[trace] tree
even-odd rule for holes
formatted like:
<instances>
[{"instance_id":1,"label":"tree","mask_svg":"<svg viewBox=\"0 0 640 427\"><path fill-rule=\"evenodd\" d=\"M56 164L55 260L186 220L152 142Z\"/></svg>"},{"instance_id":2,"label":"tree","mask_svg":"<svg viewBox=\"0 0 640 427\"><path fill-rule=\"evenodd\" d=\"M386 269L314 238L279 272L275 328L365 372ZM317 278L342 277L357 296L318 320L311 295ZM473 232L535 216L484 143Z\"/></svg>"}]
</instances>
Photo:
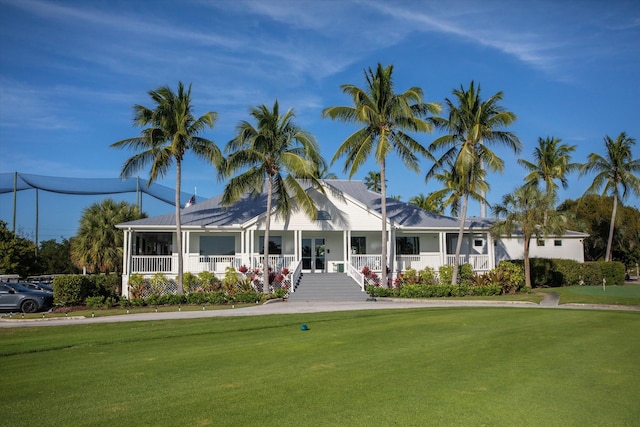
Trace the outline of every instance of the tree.
<instances>
[{"instance_id":1,"label":"tree","mask_svg":"<svg viewBox=\"0 0 640 427\"><path fill-rule=\"evenodd\" d=\"M116 228L117 224L146 217L138 211L137 206L122 202L118 203L111 199L105 199L86 208L83 212L79 222L79 227L76 237L71 240L71 259L79 269L86 267L87 271L93 273L100 273L121 272L123 253L123 231Z\"/></svg>"},{"instance_id":2,"label":"tree","mask_svg":"<svg viewBox=\"0 0 640 427\"><path fill-rule=\"evenodd\" d=\"M612 245L618 200L624 200L630 192L636 195L640 195L640 178L635 174L640 172L640 158L632 160L632 148L636 141L628 136L623 132L614 140L605 135L606 155L602 156L596 153L589 154L587 162L581 166L580 176L593 172L597 173L591 185L586 190L585 194L595 193L604 187L602 195L611 194L613 198L613 204L605 260L612 261Z\"/></svg>"},{"instance_id":3,"label":"tree","mask_svg":"<svg viewBox=\"0 0 640 427\"><path fill-rule=\"evenodd\" d=\"M53 239L40 242L40 247L38 253L38 270L37 274L75 274L81 271L71 262L71 240L62 237L60 243Z\"/></svg>"},{"instance_id":4,"label":"tree","mask_svg":"<svg viewBox=\"0 0 640 427\"><path fill-rule=\"evenodd\" d=\"M364 181L365 186L371 191L378 193L381 193L381 176L380 172L369 171L367 175L365 176Z\"/></svg>"},{"instance_id":5,"label":"tree","mask_svg":"<svg viewBox=\"0 0 640 427\"><path fill-rule=\"evenodd\" d=\"M332 160L332 164L340 157L346 157L344 172L348 171L350 179L368 158L373 154L375 161L380 166L380 181L382 232L382 259L383 271L388 264L387 254L386 171L386 159L388 154L395 152L409 170L419 172L418 155L430 157L430 152L406 132L430 132L433 126L425 119L429 113L437 113L440 109L439 104L423 102L423 91L418 87L413 87L400 94L395 92L392 79L393 65L384 67L379 63L375 71L370 68L365 71L366 87L363 89L351 84L342 85L341 90L352 98L354 106L332 106L323 110L322 116L363 126L347 138L337 150Z\"/></svg>"},{"instance_id":6,"label":"tree","mask_svg":"<svg viewBox=\"0 0 640 427\"><path fill-rule=\"evenodd\" d=\"M512 149L516 154L523 146L514 133L503 130L516 120L516 115L504 109L499 103L502 99L502 92L498 92L485 101L480 98L480 85L476 88L473 80L467 90L462 87L453 91L456 103L448 98L444 100L448 110L448 117L435 117L431 119L435 126L446 133L432 142L430 150L446 149L444 153L434 164L426 176L427 180L448 165L453 165L457 175L461 180L461 196L462 210L454 263L452 282L456 283L457 279L460 255L471 183L471 177L478 177L479 173L474 169L487 167L491 171L502 171L505 163L489 148L489 144L500 144Z\"/></svg>"},{"instance_id":7,"label":"tree","mask_svg":"<svg viewBox=\"0 0 640 427\"><path fill-rule=\"evenodd\" d=\"M181 168L186 153L190 152L219 168L223 162L222 153L215 143L199 136L207 127L212 129L218 113L209 112L197 118L193 115L191 97L191 85L185 90L183 83L179 81L177 93L173 92L167 85L148 92L154 104L153 110L138 104L134 106L134 127L145 127L140 136L116 142L110 146L118 148L131 148L139 152L125 162L121 172L122 177L129 177L147 165L151 165L149 180L149 185L159 177L164 177L175 162L176 178L175 209L176 233L176 251L178 255L178 292L182 293L183 269L181 219L180 215L181 207Z\"/></svg>"},{"instance_id":8,"label":"tree","mask_svg":"<svg viewBox=\"0 0 640 427\"><path fill-rule=\"evenodd\" d=\"M548 138L538 138L538 146L534 150L534 162L530 162L524 159L519 159L518 163L525 167L530 173L525 177L525 182L529 185L536 185L543 184L547 194L555 198L558 187L556 180L559 181L564 189L568 188L567 174L579 170L580 164L571 162L571 153L576 149L575 145L570 146L565 144L561 144L561 138L546 137Z\"/></svg>"},{"instance_id":9,"label":"tree","mask_svg":"<svg viewBox=\"0 0 640 427\"><path fill-rule=\"evenodd\" d=\"M36 249L35 244L31 240L16 234L7 228L6 222L0 220L0 271L4 274L18 274L21 278L25 278L32 274L36 269Z\"/></svg>"},{"instance_id":10,"label":"tree","mask_svg":"<svg viewBox=\"0 0 640 427\"><path fill-rule=\"evenodd\" d=\"M558 211L570 213L567 229L586 232L589 236L584 239L585 261L595 261L605 259L611 217L613 205L613 197L603 196L596 194L587 194L576 200L566 200L558 206ZM623 262L629 267L634 267L636 262L640 262L640 212L636 207L620 205L617 210L617 224L615 228L611 247L612 257Z\"/></svg>"},{"instance_id":11,"label":"tree","mask_svg":"<svg viewBox=\"0 0 640 427\"><path fill-rule=\"evenodd\" d=\"M408 204L433 213L444 214L443 202L442 198L432 197L434 193L430 193L430 195L426 196L422 193L409 199Z\"/></svg>"},{"instance_id":12,"label":"tree","mask_svg":"<svg viewBox=\"0 0 640 427\"><path fill-rule=\"evenodd\" d=\"M504 216L504 220L494 223L490 231L497 237L506 235L510 236L517 230L521 230L524 246L525 287L531 288L531 277L529 253L530 241L533 236L540 237L552 233L562 234L566 225L566 218L562 215L555 212L546 216L553 201L550 195L535 186L525 184L517 189L512 193L504 196L501 204L494 206L493 211L497 217Z\"/></svg>"},{"instance_id":13,"label":"tree","mask_svg":"<svg viewBox=\"0 0 640 427\"><path fill-rule=\"evenodd\" d=\"M466 178L459 174L451 162L446 169L445 167L440 173L435 173L430 177L440 182L444 187L430 194L430 198L440 200L443 212L449 206L451 215L460 218L460 203L466 193L470 198L482 203L486 201L483 196L488 191L489 186L485 178L487 172L478 165L470 169L469 173L475 174Z\"/></svg>"},{"instance_id":14,"label":"tree","mask_svg":"<svg viewBox=\"0 0 640 427\"><path fill-rule=\"evenodd\" d=\"M256 196L263 193L266 184L267 199L264 242L264 258L263 269L266 291L270 293L269 284L269 245L270 221L273 204L276 217L286 217L294 209L301 208L312 220L318 216L315 203L303 183L311 184L324 194L318 179L318 165L324 164L316 141L312 134L297 126L293 121L295 115L292 109L280 114L277 99L271 110L265 105L252 108L250 114L256 122L256 126L246 121L242 121L238 124L236 137L228 143L225 150L229 154L224 175L229 176L241 170L239 175L230 179L224 189L222 203L229 206L247 193ZM296 201L295 207L292 202L294 197Z\"/></svg>"}]
</instances>

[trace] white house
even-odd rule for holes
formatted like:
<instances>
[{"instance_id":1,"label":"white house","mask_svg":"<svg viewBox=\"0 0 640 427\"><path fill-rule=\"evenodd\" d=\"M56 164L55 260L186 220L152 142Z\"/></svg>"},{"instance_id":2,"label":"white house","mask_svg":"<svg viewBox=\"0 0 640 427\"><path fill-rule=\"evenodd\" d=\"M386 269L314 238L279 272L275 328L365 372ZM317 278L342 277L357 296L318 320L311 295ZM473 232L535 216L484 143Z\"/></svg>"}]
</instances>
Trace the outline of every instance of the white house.
<instances>
[{"instance_id":1,"label":"white house","mask_svg":"<svg viewBox=\"0 0 640 427\"><path fill-rule=\"evenodd\" d=\"M368 190L361 181L323 180L325 194L309 187L308 191L317 204L318 218L311 221L303 212L294 210L286 219L271 218L269 264L276 271L288 268L294 284L301 273L345 273L363 286L362 270L365 266L380 275L382 271L381 248L381 195ZM183 209L181 215L182 224L184 272L210 271L222 276L228 266L258 268L263 265L264 231L266 198L264 194L256 198L245 197L229 207L221 206L221 195ZM419 270L428 266L437 270L441 265L453 265L459 225L458 219L431 213L395 199L387 199L387 221L389 266L393 276L410 268ZM127 295L128 276L135 273L150 276L160 271L169 277L177 275L177 257L181 255L175 252L175 213L119 224L118 228L124 230L123 293ZM494 241L488 231L491 221L472 219L467 221L460 263L470 263L477 272L490 271L500 260L521 258L522 241L517 238ZM556 242L560 241L559 255L583 261L582 240L586 235L570 234L549 240L536 255L548 257L555 256L549 249L557 249Z\"/></svg>"}]
</instances>

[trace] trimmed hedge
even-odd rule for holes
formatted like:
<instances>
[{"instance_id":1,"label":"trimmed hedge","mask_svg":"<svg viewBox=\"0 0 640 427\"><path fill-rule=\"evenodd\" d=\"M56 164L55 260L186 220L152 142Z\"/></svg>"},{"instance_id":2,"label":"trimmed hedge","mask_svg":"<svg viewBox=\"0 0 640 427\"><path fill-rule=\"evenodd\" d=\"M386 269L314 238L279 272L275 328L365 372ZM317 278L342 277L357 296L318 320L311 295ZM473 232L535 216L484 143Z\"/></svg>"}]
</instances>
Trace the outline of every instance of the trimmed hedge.
<instances>
[{"instance_id":1,"label":"trimmed hedge","mask_svg":"<svg viewBox=\"0 0 640 427\"><path fill-rule=\"evenodd\" d=\"M601 261L580 263L573 260L562 259L530 258L532 287L555 287L584 285L593 286L602 285L604 279L607 285L615 286L624 284L625 272L624 264L616 261L612 262ZM525 263L521 260L512 261L521 265Z\"/></svg>"},{"instance_id":2,"label":"trimmed hedge","mask_svg":"<svg viewBox=\"0 0 640 427\"><path fill-rule=\"evenodd\" d=\"M57 306L64 306L85 305L87 298L98 297L102 297L103 301L109 298L117 298L119 287L120 289L121 277L112 273L111 275L72 275L56 276L53 283L54 291L54 304ZM96 305L97 298L90 302Z\"/></svg>"}]
</instances>

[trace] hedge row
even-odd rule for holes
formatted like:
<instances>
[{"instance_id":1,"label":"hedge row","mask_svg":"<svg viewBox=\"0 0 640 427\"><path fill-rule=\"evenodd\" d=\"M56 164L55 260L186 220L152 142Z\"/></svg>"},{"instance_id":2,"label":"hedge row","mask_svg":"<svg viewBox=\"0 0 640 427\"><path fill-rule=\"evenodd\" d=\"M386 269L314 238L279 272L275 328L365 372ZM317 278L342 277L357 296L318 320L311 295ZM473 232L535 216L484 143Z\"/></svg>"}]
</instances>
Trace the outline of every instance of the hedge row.
<instances>
[{"instance_id":1,"label":"hedge row","mask_svg":"<svg viewBox=\"0 0 640 427\"><path fill-rule=\"evenodd\" d=\"M56 276L53 283L54 291L54 304L58 306L65 306L84 305L87 298L95 297L114 298L118 295L121 284L121 277L112 273L111 275L72 275Z\"/></svg>"},{"instance_id":2,"label":"hedge row","mask_svg":"<svg viewBox=\"0 0 640 427\"><path fill-rule=\"evenodd\" d=\"M554 287L584 285L591 286L602 285L604 278L606 285L623 285L625 277L625 267L623 263L619 262L609 262L601 261L580 263L573 260L560 259L530 258L532 287ZM513 261L523 265L523 260Z\"/></svg>"},{"instance_id":3,"label":"hedge row","mask_svg":"<svg viewBox=\"0 0 640 427\"><path fill-rule=\"evenodd\" d=\"M418 298L451 297L474 296L489 296L500 295L502 292L502 286L494 284L477 286L466 284L453 285L449 284L438 284L434 285L420 284L411 284L396 288L389 288L377 287L370 285L366 285L366 292L373 297L385 297Z\"/></svg>"}]
</instances>

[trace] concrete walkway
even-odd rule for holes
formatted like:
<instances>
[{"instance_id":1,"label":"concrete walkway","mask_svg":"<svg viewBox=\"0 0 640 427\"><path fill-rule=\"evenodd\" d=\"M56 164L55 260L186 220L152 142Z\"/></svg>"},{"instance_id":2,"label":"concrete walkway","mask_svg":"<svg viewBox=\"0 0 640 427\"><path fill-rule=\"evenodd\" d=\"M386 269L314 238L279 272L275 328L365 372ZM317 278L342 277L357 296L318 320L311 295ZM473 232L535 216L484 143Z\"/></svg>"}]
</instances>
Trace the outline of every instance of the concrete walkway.
<instances>
[{"instance_id":1,"label":"concrete walkway","mask_svg":"<svg viewBox=\"0 0 640 427\"><path fill-rule=\"evenodd\" d=\"M291 314L344 311L416 308L455 307L511 307L534 308L585 309L640 311L640 306L614 306L579 304L558 305L559 296L552 293L539 304L530 302L512 301L497 302L493 301L416 300L394 299L381 298L376 301L348 302L331 301L323 302L283 302L275 299L264 304L233 309L139 313L91 318L80 317L32 319L28 320L16 319L7 319L5 314L0 321L0 328L26 327L33 326L49 326L106 323L137 321L149 321L179 319L188 319L212 317L223 317L246 316L277 314Z\"/></svg>"}]
</instances>

